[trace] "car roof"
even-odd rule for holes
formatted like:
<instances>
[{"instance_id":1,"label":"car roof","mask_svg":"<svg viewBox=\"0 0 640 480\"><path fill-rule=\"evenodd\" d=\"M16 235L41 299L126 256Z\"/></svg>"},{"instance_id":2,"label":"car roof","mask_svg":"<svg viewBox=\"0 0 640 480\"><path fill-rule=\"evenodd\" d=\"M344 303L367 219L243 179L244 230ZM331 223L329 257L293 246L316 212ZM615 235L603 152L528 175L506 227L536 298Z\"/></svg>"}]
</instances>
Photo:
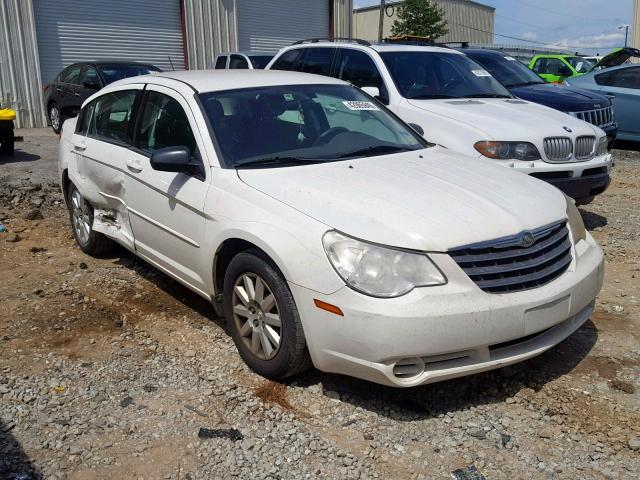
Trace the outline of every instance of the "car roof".
<instances>
[{"instance_id":1,"label":"car roof","mask_svg":"<svg viewBox=\"0 0 640 480\"><path fill-rule=\"evenodd\" d=\"M500 56L504 57L505 56L509 56L507 53L499 51L489 49L473 48L462 48L460 49L456 49L462 53L467 54L489 55Z\"/></svg>"},{"instance_id":2,"label":"car roof","mask_svg":"<svg viewBox=\"0 0 640 480\"><path fill-rule=\"evenodd\" d=\"M288 49L324 47L334 47L358 49L366 51L371 49L380 53L387 52L425 52L442 53L461 54L461 52L445 47L425 45L416 45L396 43L372 43L369 45L365 45L353 42L341 42L319 41L317 42L299 43L286 48Z\"/></svg>"},{"instance_id":3,"label":"car roof","mask_svg":"<svg viewBox=\"0 0 640 480\"><path fill-rule=\"evenodd\" d=\"M309 84L327 84L350 85L346 82L329 77L305 73L273 70L250 70L197 70L160 72L142 76L132 77L115 82L109 85L115 87L129 84L150 83L161 85L173 85L177 82L199 93L258 87Z\"/></svg>"},{"instance_id":4,"label":"car roof","mask_svg":"<svg viewBox=\"0 0 640 480\"><path fill-rule=\"evenodd\" d=\"M220 56L227 56L237 54L237 55L256 56L271 56L271 57L275 56L275 53L262 52L248 51L240 51L236 52L222 52L217 55Z\"/></svg>"}]
</instances>

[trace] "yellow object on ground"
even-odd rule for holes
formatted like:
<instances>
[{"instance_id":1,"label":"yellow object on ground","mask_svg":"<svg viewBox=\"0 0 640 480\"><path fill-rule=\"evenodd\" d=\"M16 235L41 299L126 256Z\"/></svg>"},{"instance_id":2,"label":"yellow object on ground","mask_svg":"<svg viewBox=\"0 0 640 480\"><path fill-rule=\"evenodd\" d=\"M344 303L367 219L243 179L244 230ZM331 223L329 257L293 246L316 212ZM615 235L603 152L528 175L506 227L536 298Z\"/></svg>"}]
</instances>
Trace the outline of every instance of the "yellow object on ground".
<instances>
[{"instance_id":1,"label":"yellow object on ground","mask_svg":"<svg viewBox=\"0 0 640 480\"><path fill-rule=\"evenodd\" d=\"M0 109L0 120L15 120L16 116L16 114L14 110L8 109Z\"/></svg>"}]
</instances>

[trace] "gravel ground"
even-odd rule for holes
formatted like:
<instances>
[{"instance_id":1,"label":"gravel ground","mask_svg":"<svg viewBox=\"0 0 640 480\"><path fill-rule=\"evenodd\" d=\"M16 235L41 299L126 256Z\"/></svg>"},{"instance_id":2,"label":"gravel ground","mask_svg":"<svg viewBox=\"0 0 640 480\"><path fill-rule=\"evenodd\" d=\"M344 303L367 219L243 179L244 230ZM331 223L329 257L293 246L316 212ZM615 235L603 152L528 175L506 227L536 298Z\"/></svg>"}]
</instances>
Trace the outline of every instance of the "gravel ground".
<instances>
[{"instance_id":1,"label":"gravel ground","mask_svg":"<svg viewBox=\"0 0 640 480\"><path fill-rule=\"evenodd\" d=\"M472 465L491 479L602 478L640 478L640 287L640 152L615 150L614 181L609 190L581 210L587 225L605 250L607 263L605 284L594 317L562 344L533 360L496 371L410 390L397 390L314 370L284 383L267 382L244 367L224 326L206 302L122 249L98 260L82 254L73 241L55 179L56 137L45 130L27 130L16 159L0 159L0 220L10 231L0 234L0 264L2 268L0 323L0 478L93 479L199 479L406 478L411 479L450 478L452 471Z\"/></svg>"}]
</instances>

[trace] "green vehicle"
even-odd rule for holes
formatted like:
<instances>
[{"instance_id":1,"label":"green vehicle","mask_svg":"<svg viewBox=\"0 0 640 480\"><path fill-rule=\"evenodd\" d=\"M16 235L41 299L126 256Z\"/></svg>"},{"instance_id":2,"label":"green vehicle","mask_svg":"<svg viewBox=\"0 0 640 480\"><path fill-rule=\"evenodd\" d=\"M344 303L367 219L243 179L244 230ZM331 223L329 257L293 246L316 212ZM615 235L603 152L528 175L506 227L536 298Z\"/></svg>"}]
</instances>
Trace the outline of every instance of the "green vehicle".
<instances>
[{"instance_id":1,"label":"green vehicle","mask_svg":"<svg viewBox=\"0 0 640 480\"><path fill-rule=\"evenodd\" d=\"M542 54L534 56L529 63L528 67L550 83L561 83L567 78L578 76L589 72L596 69L607 68L620 65L625 62L631 57L640 57L640 50L632 48L625 47L616 49L604 57L597 63L593 63L585 58L577 55L563 54Z\"/></svg>"}]
</instances>

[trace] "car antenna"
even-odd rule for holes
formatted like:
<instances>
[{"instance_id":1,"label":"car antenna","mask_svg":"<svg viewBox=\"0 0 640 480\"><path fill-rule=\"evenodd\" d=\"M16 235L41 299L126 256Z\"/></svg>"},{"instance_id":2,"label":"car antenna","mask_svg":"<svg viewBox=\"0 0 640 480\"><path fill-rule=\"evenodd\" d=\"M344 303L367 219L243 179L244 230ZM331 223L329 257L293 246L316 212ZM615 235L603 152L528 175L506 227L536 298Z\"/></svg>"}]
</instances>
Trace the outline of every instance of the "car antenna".
<instances>
[{"instance_id":1,"label":"car antenna","mask_svg":"<svg viewBox=\"0 0 640 480\"><path fill-rule=\"evenodd\" d=\"M175 69L171 60L170 55L167 55L170 65L171 65L172 71L175 71Z\"/></svg>"}]
</instances>

